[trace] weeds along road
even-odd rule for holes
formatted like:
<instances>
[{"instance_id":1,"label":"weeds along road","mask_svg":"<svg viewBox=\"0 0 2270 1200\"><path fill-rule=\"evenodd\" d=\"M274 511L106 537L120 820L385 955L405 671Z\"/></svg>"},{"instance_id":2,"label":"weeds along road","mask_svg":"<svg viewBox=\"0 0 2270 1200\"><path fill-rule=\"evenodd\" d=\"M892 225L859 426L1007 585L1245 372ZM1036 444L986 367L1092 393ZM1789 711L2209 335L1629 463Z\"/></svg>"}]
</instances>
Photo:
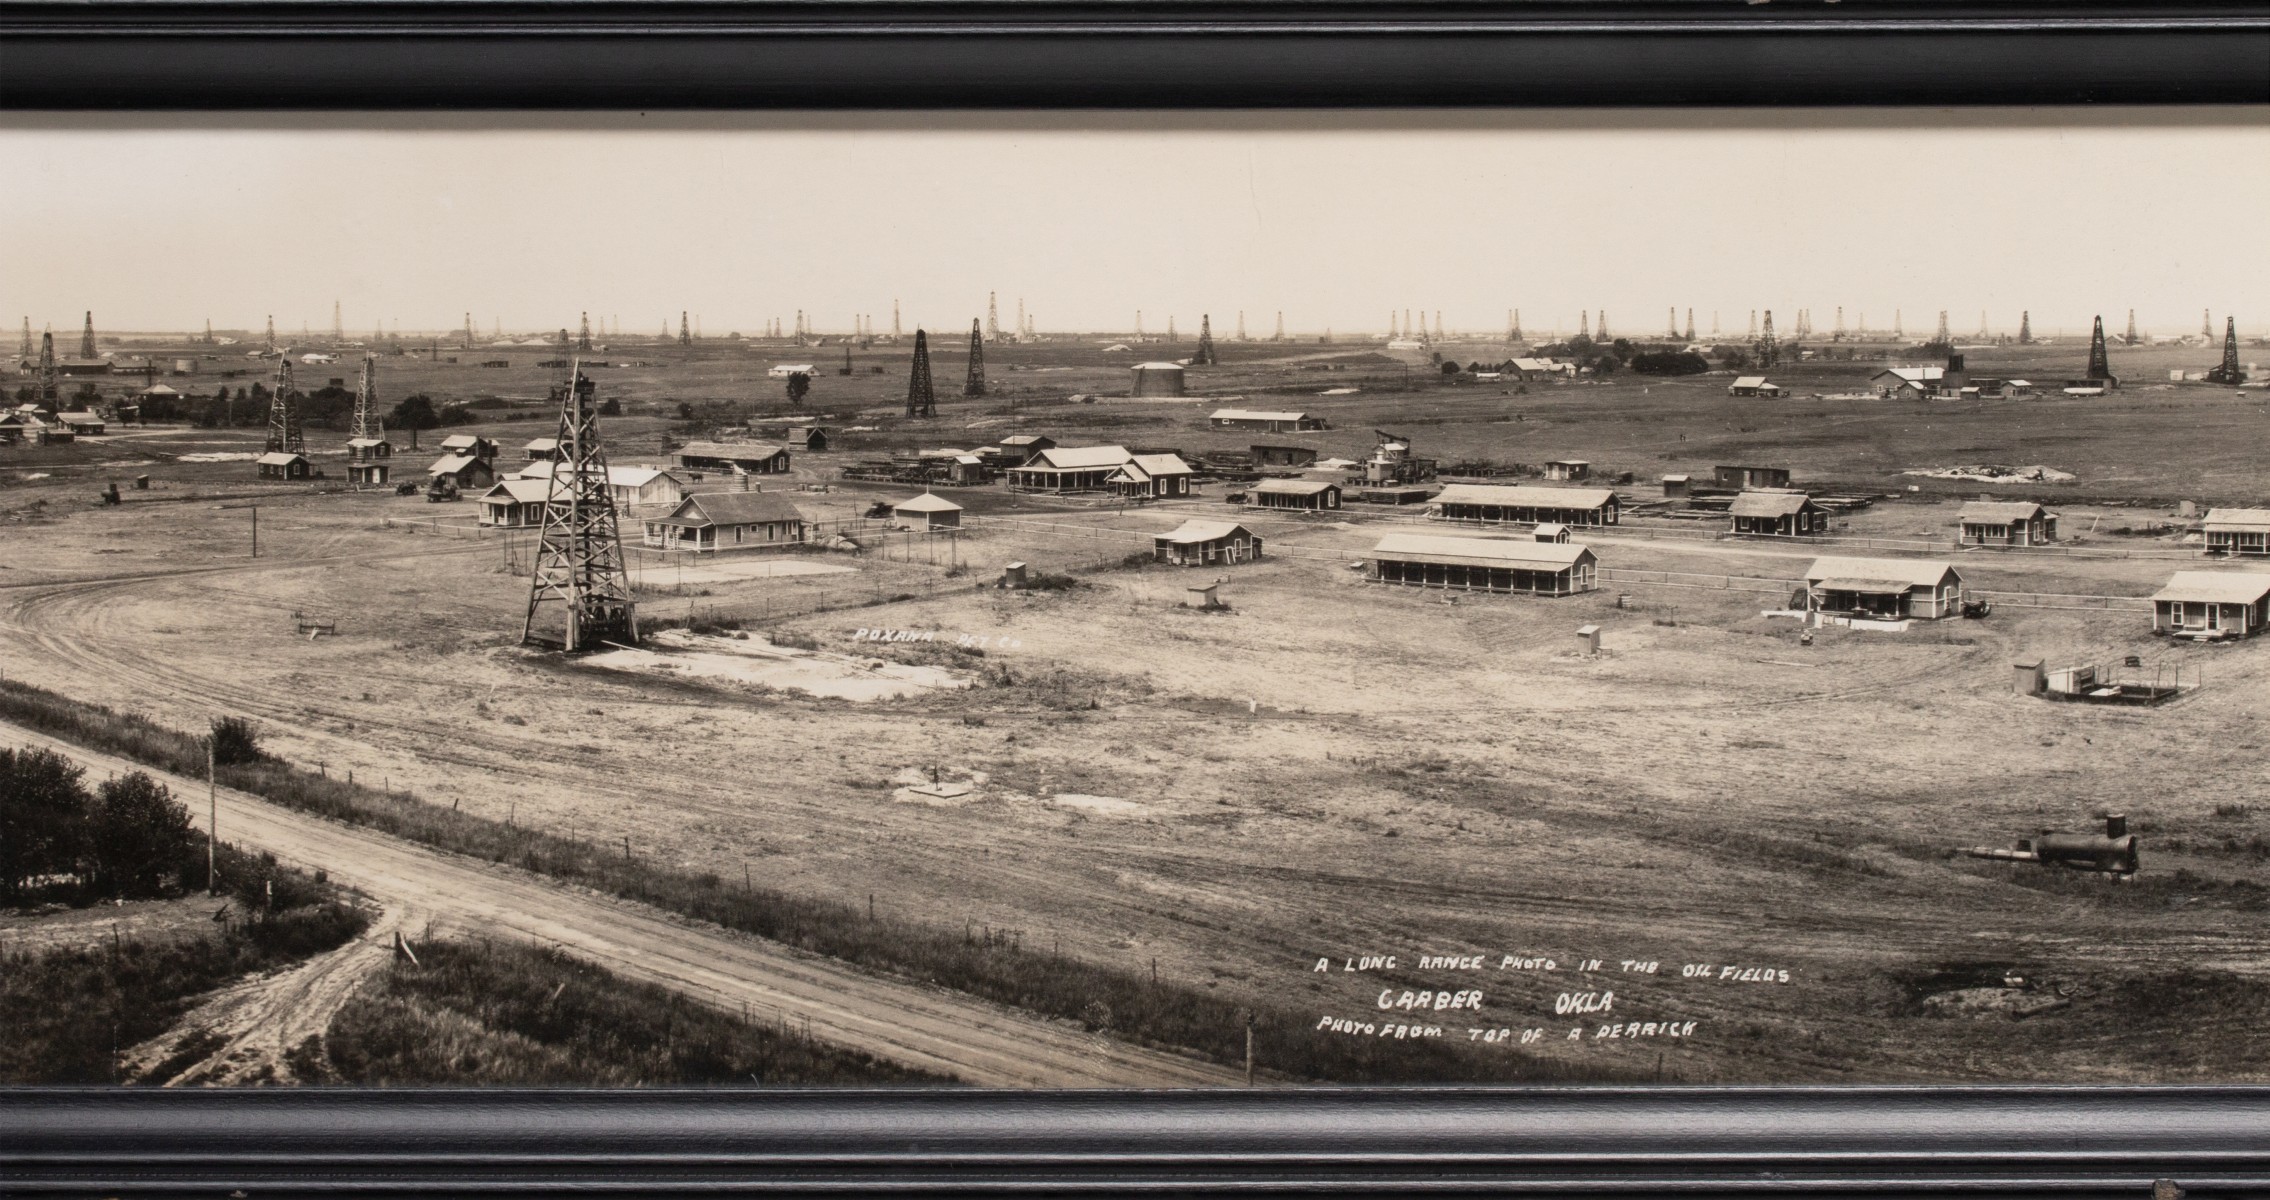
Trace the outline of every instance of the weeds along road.
<instances>
[{"instance_id":1,"label":"weeds along road","mask_svg":"<svg viewBox=\"0 0 2270 1200\"><path fill-rule=\"evenodd\" d=\"M405 914L403 926L551 944L624 976L660 984L732 1012L746 1005L753 1019L783 1022L809 1036L978 1085L1014 1087L1193 1086L1237 1083L1238 1072L1177 1055L1135 1047L1061 1024L1046 1022L961 995L868 974L842 964L505 868L431 850L368 831L279 808L244 793L223 789L217 794L221 834L233 844L267 851L290 865L326 871L331 879L370 895ZM189 806L201 830L206 820L206 785L0 722L0 741L55 749L97 773L144 770L168 785Z\"/></svg>"}]
</instances>

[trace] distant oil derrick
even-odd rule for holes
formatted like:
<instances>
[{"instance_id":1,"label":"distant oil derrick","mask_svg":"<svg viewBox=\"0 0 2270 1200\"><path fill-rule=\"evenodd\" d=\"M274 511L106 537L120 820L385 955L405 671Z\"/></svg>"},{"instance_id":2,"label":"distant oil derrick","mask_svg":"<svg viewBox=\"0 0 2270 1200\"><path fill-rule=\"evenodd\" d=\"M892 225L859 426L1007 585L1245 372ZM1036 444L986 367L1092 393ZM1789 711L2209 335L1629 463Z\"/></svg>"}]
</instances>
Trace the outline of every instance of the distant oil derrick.
<instances>
[{"instance_id":1,"label":"distant oil derrick","mask_svg":"<svg viewBox=\"0 0 2270 1200\"><path fill-rule=\"evenodd\" d=\"M1170 314L1167 323L1165 334L1165 341L1170 344L1179 341L1174 317Z\"/></svg>"},{"instance_id":2,"label":"distant oil derrick","mask_svg":"<svg viewBox=\"0 0 2270 1200\"><path fill-rule=\"evenodd\" d=\"M2140 339L2134 309L2128 309L2126 331L2123 339L2125 344L2133 346L2139 343Z\"/></svg>"},{"instance_id":3,"label":"distant oil derrick","mask_svg":"<svg viewBox=\"0 0 2270 1200\"><path fill-rule=\"evenodd\" d=\"M472 349L474 341L474 330L470 312L464 313L464 324L461 349Z\"/></svg>"},{"instance_id":4,"label":"distant oil derrick","mask_svg":"<svg viewBox=\"0 0 2270 1200\"><path fill-rule=\"evenodd\" d=\"M1597 319L1595 336L1597 341L1606 342L1611 340L1608 318L1605 310L1599 310Z\"/></svg>"},{"instance_id":5,"label":"distant oil derrick","mask_svg":"<svg viewBox=\"0 0 2270 1200\"><path fill-rule=\"evenodd\" d=\"M914 348L905 415L909 417L935 417L935 398L926 335L924 329L918 328L914 336Z\"/></svg>"},{"instance_id":6,"label":"distant oil derrick","mask_svg":"<svg viewBox=\"0 0 2270 1200\"><path fill-rule=\"evenodd\" d=\"M27 362L32 360L34 353L34 345L29 325L28 315L23 319L22 332L22 339L18 359ZM207 341L210 342L210 326L208 321Z\"/></svg>"},{"instance_id":7,"label":"distant oil derrick","mask_svg":"<svg viewBox=\"0 0 2270 1200\"><path fill-rule=\"evenodd\" d=\"M1750 310L1748 329L1745 336L1748 341L1755 342L1758 332L1757 310Z\"/></svg>"},{"instance_id":8,"label":"distant oil derrick","mask_svg":"<svg viewBox=\"0 0 2270 1200\"><path fill-rule=\"evenodd\" d=\"M91 310L86 312L81 345L80 358L89 360L97 358L98 354L94 329L92 322Z\"/></svg>"},{"instance_id":9,"label":"distant oil derrick","mask_svg":"<svg viewBox=\"0 0 2270 1200\"><path fill-rule=\"evenodd\" d=\"M678 341L681 346L690 346L693 340L691 334L686 310L682 310L678 337Z\"/></svg>"},{"instance_id":10,"label":"distant oil derrick","mask_svg":"<svg viewBox=\"0 0 2270 1200\"><path fill-rule=\"evenodd\" d=\"M1210 366L1217 365L1216 351L1210 328L1210 314L1202 314L1201 331L1196 352L1192 359L1192 364Z\"/></svg>"},{"instance_id":11,"label":"distant oil derrick","mask_svg":"<svg viewBox=\"0 0 2270 1200\"><path fill-rule=\"evenodd\" d=\"M2018 343L2022 345L2032 344L2033 340L2030 325L2030 311L2022 311L2020 329L2018 335Z\"/></svg>"},{"instance_id":12,"label":"distant oil derrick","mask_svg":"<svg viewBox=\"0 0 2270 1200\"><path fill-rule=\"evenodd\" d=\"M332 340L334 344L345 341L341 302L335 299L334 306L334 315L332 331Z\"/></svg>"},{"instance_id":13,"label":"distant oil derrick","mask_svg":"<svg viewBox=\"0 0 2270 1200\"><path fill-rule=\"evenodd\" d=\"M1434 339L1439 342L1445 338L1442 310L1436 310L1434 316Z\"/></svg>"},{"instance_id":14,"label":"distant oil derrick","mask_svg":"<svg viewBox=\"0 0 2270 1200\"><path fill-rule=\"evenodd\" d=\"M1765 310L1762 329L1754 347L1755 364L1761 367L1769 367L1775 365L1778 360L1779 348L1771 310Z\"/></svg>"},{"instance_id":15,"label":"distant oil derrick","mask_svg":"<svg viewBox=\"0 0 2270 1200\"><path fill-rule=\"evenodd\" d=\"M998 341L1000 336L997 305L995 293L989 292L987 313L984 322L983 332L984 340L989 341Z\"/></svg>"},{"instance_id":16,"label":"distant oil derrick","mask_svg":"<svg viewBox=\"0 0 2270 1200\"><path fill-rule=\"evenodd\" d=\"M1896 339L1904 339L1904 330L1901 310L1895 308L1895 319L1892 330L1892 336Z\"/></svg>"},{"instance_id":17,"label":"distant oil derrick","mask_svg":"<svg viewBox=\"0 0 2270 1200\"><path fill-rule=\"evenodd\" d=\"M581 314L581 321L575 347L578 351L587 352L592 350L593 346L589 316L587 311Z\"/></svg>"},{"instance_id":18,"label":"distant oil derrick","mask_svg":"<svg viewBox=\"0 0 2270 1200\"><path fill-rule=\"evenodd\" d=\"M2201 338L2212 339L2211 313L2203 308Z\"/></svg>"},{"instance_id":19,"label":"distant oil derrick","mask_svg":"<svg viewBox=\"0 0 2270 1200\"><path fill-rule=\"evenodd\" d=\"M900 301L894 297L891 337L895 340L901 337L901 316Z\"/></svg>"},{"instance_id":20,"label":"distant oil derrick","mask_svg":"<svg viewBox=\"0 0 2270 1200\"><path fill-rule=\"evenodd\" d=\"M2219 366L2207 373L2207 381L2235 386L2246 382L2248 377L2241 367L2239 360L2239 349L2235 329L2235 318L2227 316L2222 358Z\"/></svg>"},{"instance_id":21,"label":"distant oil derrick","mask_svg":"<svg viewBox=\"0 0 2270 1200\"><path fill-rule=\"evenodd\" d=\"M293 370L288 357L279 357L275 372L268 433L265 448L268 453L302 454L305 450L299 403L293 380Z\"/></svg>"},{"instance_id":22,"label":"distant oil derrick","mask_svg":"<svg viewBox=\"0 0 2270 1200\"><path fill-rule=\"evenodd\" d=\"M1938 344L1944 345L1950 343L1951 339L1949 323L1949 315L1947 310L1940 310L1933 340Z\"/></svg>"},{"instance_id":23,"label":"distant oil derrick","mask_svg":"<svg viewBox=\"0 0 2270 1200\"><path fill-rule=\"evenodd\" d=\"M382 428L376 412L375 380L376 358L367 354L362 361L358 390L349 433L352 440L374 440L382 437Z\"/></svg>"},{"instance_id":24,"label":"distant oil derrick","mask_svg":"<svg viewBox=\"0 0 2270 1200\"><path fill-rule=\"evenodd\" d=\"M983 396L987 391L984 357L984 345L979 322L973 319L971 333L968 371L964 392L965 396Z\"/></svg>"},{"instance_id":25,"label":"distant oil derrick","mask_svg":"<svg viewBox=\"0 0 2270 1200\"><path fill-rule=\"evenodd\" d=\"M2091 344L2086 378L2092 381L2117 381L2111 370L2101 315L2094 318Z\"/></svg>"},{"instance_id":26,"label":"distant oil derrick","mask_svg":"<svg viewBox=\"0 0 2270 1200\"><path fill-rule=\"evenodd\" d=\"M1580 315L1580 326L1579 337L1589 339L1591 335L1590 315L1588 310L1581 310Z\"/></svg>"},{"instance_id":27,"label":"distant oil derrick","mask_svg":"<svg viewBox=\"0 0 2270 1200\"><path fill-rule=\"evenodd\" d=\"M1283 342L1285 338L1284 320L1282 311L1278 310L1276 314L1275 330L1272 341Z\"/></svg>"},{"instance_id":28,"label":"distant oil derrick","mask_svg":"<svg viewBox=\"0 0 2270 1200\"><path fill-rule=\"evenodd\" d=\"M1840 341L1846 334L1846 328L1843 309L1840 304L1835 311L1835 324L1832 336Z\"/></svg>"},{"instance_id":29,"label":"distant oil derrick","mask_svg":"<svg viewBox=\"0 0 2270 1200\"><path fill-rule=\"evenodd\" d=\"M608 484L607 460L600 436L594 383L581 373L579 360L571 364L570 381L553 389L561 403L556 456L548 481L523 633L523 644L552 644L571 652L591 649L610 641L634 643L638 640L635 605L621 547L617 514ZM557 637L551 636L554 612L560 625Z\"/></svg>"},{"instance_id":30,"label":"distant oil derrick","mask_svg":"<svg viewBox=\"0 0 2270 1200\"><path fill-rule=\"evenodd\" d=\"M1237 312L1235 336L1234 340L1241 343L1247 340L1246 335L1244 313L1242 309Z\"/></svg>"},{"instance_id":31,"label":"distant oil derrick","mask_svg":"<svg viewBox=\"0 0 2270 1200\"><path fill-rule=\"evenodd\" d=\"M1696 331L1693 308L1689 307L1686 311L1686 316L1684 332L1684 339L1691 344L1696 339Z\"/></svg>"},{"instance_id":32,"label":"distant oil derrick","mask_svg":"<svg viewBox=\"0 0 2270 1200\"><path fill-rule=\"evenodd\" d=\"M59 394L59 371L55 356L53 335L51 331L43 331L40 345L38 371L38 404L52 413L58 410Z\"/></svg>"},{"instance_id":33,"label":"distant oil derrick","mask_svg":"<svg viewBox=\"0 0 2270 1200\"><path fill-rule=\"evenodd\" d=\"M1678 313L1675 305L1668 309L1668 314L1666 338L1676 339L1679 335Z\"/></svg>"}]
</instances>

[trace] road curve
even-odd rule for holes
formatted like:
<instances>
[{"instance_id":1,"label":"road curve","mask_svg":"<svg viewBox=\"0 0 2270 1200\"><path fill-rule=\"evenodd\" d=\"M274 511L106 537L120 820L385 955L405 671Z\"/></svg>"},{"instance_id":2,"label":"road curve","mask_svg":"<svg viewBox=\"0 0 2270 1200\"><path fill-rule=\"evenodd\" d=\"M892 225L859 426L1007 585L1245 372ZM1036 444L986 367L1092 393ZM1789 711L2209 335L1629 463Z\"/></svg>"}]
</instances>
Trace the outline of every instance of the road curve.
<instances>
[{"instance_id":1,"label":"road curve","mask_svg":"<svg viewBox=\"0 0 2270 1200\"><path fill-rule=\"evenodd\" d=\"M960 994L869 973L842 963L614 898L279 807L237 790L217 793L221 835L235 845L267 851L289 865L326 871L333 880L431 920L435 928L554 945L616 973L668 987L726 1010L784 1023L812 1037L978 1085L1005 1087L1178 1087L1230 1085L1241 1079L1233 1070L1171 1053L1141 1048ZM54 749L98 773L144 770L168 785L189 806L200 829L206 824L206 784L0 722L0 743Z\"/></svg>"}]
</instances>

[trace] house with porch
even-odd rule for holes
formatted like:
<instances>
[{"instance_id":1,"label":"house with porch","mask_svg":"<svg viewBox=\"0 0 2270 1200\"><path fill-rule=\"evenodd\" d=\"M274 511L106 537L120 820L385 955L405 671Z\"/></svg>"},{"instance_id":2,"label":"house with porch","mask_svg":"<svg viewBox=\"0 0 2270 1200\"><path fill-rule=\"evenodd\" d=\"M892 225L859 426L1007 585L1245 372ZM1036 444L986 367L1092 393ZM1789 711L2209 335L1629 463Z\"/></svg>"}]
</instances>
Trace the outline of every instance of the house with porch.
<instances>
[{"instance_id":1,"label":"house with porch","mask_svg":"<svg viewBox=\"0 0 2270 1200\"><path fill-rule=\"evenodd\" d=\"M738 492L695 493L686 497L666 516L645 519L644 545L651 548L708 552L745 548L779 548L803 544L809 524L800 510L782 496L767 492Z\"/></svg>"},{"instance_id":2,"label":"house with porch","mask_svg":"<svg viewBox=\"0 0 2270 1200\"><path fill-rule=\"evenodd\" d=\"M1771 536L1790 537L1819 536L1827 533L1829 512L1804 493L1794 491L1750 490L1739 494L1730 505L1731 532L1738 536Z\"/></svg>"},{"instance_id":3,"label":"house with porch","mask_svg":"<svg viewBox=\"0 0 2270 1200\"><path fill-rule=\"evenodd\" d=\"M2034 502L2018 501L1972 501L1964 504L1958 512L1959 544L1987 546L2035 546L2055 541L2057 534L2057 514Z\"/></svg>"},{"instance_id":4,"label":"house with porch","mask_svg":"<svg viewBox=\"0 0 2270 1200\"><path fill-rule=\"evenodd\" d=\"M2153 633L2163 635L2214 638L2244 638L2261 631L2270 621L2270 571L2203 571L2177 571L2154 597Z\"/></svg>"},{"instance_id":5,"label":"house with porch","mask_svg":"<svg viewBox=\"0 0 2270 1200\"><path fill-rule=\"evenodd\" d=\"M2270 556L2270 509L2250 508L2211 508L2203 522L2206 552L2211 555Z\"/></svg>"},{"instance_id":6,"label":"house with porch","mask_svg":"<svg viewBox=\"0 0 2270 1200\"><path fill-rule=\"evenodd\" d=\"M1238 523L1214 520L1192 519L1173 530L1154 535L1154 562L1178 566L1234 565L1258 559L1262 555L1263 539Z\"/></svg>"},{"instance_id":7,"label":"house with porch","mask_svg":"<svg viewBox=\"0 0 2270 1200\"><path fill-rule=\"evenodd\" d=\"M1342 503L1342 487L1332 481L1295 479L1272 479L1259 482L1248 489L1248 500L1255 508L1315 511L1338 509Z\"/></svg>"},{"instance_id":8,"label":"house with porch","mask_svg":"<svg viewBox=\"0 0 2270 1200\"><path fill-rule=\"evenodd\" d=\"M1825 557L1814 560L1805 575L1808 611L1887 620L1944 618L1960 614L1963 583L1960 574L1948 563L1930 560Z\"/></svg>"},{"instance_id":9,"label":"house with porch","mask_svg":"<svg viewBox=\"0 0 2270 1200\"><path fill-rule=\"evenodd\" d=\"M479 525L488 527L515 528L540 526L551 485L550 478L513 477L503 480L476 498Z\"/></svg>"}]
</instances>

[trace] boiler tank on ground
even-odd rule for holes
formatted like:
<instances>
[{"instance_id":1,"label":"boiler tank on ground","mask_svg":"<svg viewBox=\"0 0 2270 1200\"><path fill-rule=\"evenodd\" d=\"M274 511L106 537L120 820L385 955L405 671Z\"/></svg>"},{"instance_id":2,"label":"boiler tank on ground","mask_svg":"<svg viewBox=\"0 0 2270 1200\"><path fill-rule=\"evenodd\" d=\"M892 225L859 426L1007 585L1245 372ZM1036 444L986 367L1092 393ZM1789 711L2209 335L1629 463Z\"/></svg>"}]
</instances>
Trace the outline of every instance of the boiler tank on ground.
<instances>
[{"instance_id":1,"label":"boiler tank on ground","mask_svg":"<svg viewBox=\"0 0 2270 1200\"><path fill-rule=\"evenodd\" d=\"M2128 831L2125 816L2107 816L2104 834L2079 834L2045 833L2033 840L2032 848L2042 864L2123 875L2133 875L2139 868L2138 839Z\"/></svg>"}]
</instances>

